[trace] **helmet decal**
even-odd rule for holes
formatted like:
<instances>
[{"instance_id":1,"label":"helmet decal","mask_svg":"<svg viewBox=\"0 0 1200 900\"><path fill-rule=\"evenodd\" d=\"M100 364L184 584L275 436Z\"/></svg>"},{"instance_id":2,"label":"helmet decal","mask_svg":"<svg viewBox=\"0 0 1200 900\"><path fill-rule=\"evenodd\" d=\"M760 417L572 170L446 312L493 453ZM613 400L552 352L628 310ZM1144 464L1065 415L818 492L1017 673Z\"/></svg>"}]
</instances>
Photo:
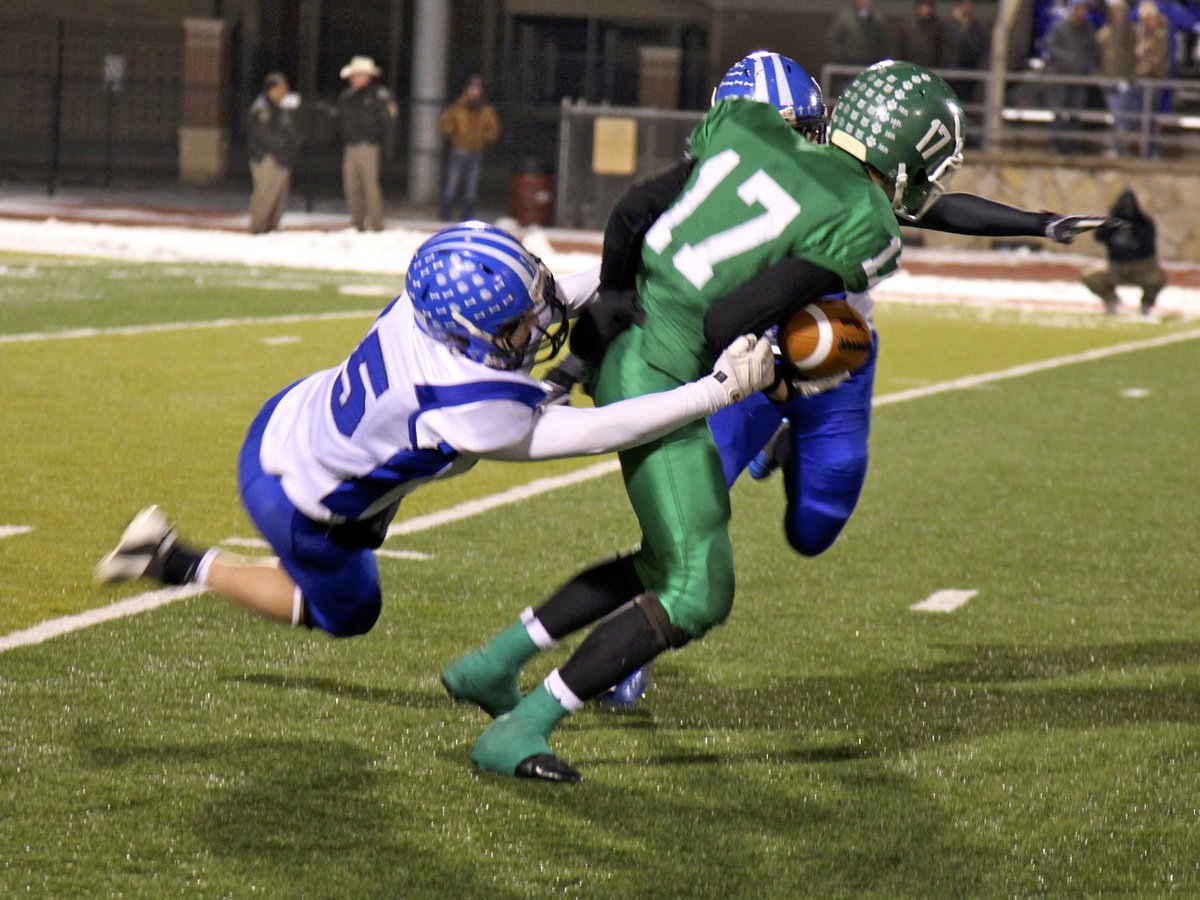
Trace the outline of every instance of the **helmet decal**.
<instances>
[{"instance_id":1,"label":"helmet decal","mask_svg":"<svg viewBox=\"0 0 1200 900\"><path fill-rule=\"evenodd\" d=\"M915 221L944 189L962 161L964 120L962 110L952 89L938 76L922 66L888 59L864 70L847 86L831 116L829 141L879 171L895 189L893 208L901 217Z\"/></svg>"},{"instance_id":2,"label":"helmet decal","mask_svg":"<svg viewBox=\"0 0 1200 900\"><path fill-rule=\"evenodd\" d=\"M439 231L419 247L408 267L405 284L418 327L459 354L493 368L509 370L525 369L556 354L566 341L565 310L557 297L553 278L540 260L509 234L480 222L466 222ZM509 339L518 324L528 319L531 329L530 339L515 346Z\"/></svg>"}]
</instances>

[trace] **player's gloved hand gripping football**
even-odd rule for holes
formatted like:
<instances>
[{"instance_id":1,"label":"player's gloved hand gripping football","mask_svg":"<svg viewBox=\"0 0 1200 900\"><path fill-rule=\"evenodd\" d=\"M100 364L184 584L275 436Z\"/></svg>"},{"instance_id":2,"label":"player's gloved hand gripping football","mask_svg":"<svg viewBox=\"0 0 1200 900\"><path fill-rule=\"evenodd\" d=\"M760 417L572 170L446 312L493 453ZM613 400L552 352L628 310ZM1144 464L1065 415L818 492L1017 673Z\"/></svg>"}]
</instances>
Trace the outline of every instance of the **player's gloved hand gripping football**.
<instances>
[{"instance_id":1,"label":"player's gloved hand gripping football","mask_svg":"<svg viewBox=\"0 0 1200 900\"><path fill-rule=\"evenodd\" d=\"M712 377L723 385L731 402L736 402L771 385L775 376L775 364L770 340L765 337L757 337L753 335L742 335L733 341L719 357L712 372Z\"/></svg>"}]
</instances>

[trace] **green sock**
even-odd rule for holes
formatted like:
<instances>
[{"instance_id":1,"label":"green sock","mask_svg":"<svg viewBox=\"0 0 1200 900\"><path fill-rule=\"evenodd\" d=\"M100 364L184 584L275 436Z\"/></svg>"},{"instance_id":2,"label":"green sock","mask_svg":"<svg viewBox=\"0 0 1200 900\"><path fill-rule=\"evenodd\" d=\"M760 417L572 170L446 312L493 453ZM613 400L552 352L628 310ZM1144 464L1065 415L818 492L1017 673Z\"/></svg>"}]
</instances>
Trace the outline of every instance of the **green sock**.
<instances>
[{"instance_id":1,"label":"green sock","mask_svg":"<svg viewBox=\"0 0 1200 900\"><path fill-rule=\"evenodd\" d=\"M512 713L513 718L525 718L537 726L540 733L546 738L569 713L550 692L544 683L529 693Z\"/></svg>"},{"instance_id":2,"label":"green sock","mask_svg":"<svg viewBox=\"0 0 1200 900\"><path fill-rule=\"evenodd\" d=\"M540 649L530 636L523 621L519 620L514 624L500 633L482 648L491 663L506 670L511 670L515 675Z\"/></svg>"},{"instance_id":3,"label":"green sock","mask_svg":"<svg viewBox=\"0 0 1200 900\"><path fill-rule=\"evenodd\" d=\"M517 681L522 666L539 651L537 644L530 638L523 622L519 621L481 648L470 652L442 670L442 682L454 698L474 703L494 718L513 709L523 699Z\"/></svg>"},{"instance_id":4,"label":"green sock","mask_svg":"<svg viewBox=\"0 0 1200 900\"><path fill-rule=\"evenodd\" d=\"M472 760L483 769L513 776L519 764L528 757L539 754L553 754L546 740L559 722L568 715L568 711L552 696L543 683L524 698L512 712L497 719L483 733L472 750Z\"/></svg>"}]
</instances>

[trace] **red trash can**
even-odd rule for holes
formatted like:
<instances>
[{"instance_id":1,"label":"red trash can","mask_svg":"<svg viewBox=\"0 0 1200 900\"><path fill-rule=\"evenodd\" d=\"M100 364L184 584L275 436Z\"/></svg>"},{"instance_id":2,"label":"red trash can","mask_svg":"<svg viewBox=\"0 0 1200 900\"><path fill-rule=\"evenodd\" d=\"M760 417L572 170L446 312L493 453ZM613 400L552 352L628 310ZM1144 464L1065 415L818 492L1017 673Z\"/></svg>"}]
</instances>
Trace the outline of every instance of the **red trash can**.
<instances>
[{"instance_id":1,"label":"red trash can","mask_svg":"<svg viewBox=\"0 0 1200 900\"><path fill-rule=\"evenodd\" d=\"M512 176L510 186L509 215L523 226L547 226L552 223L554 202L554 182L552 176L544 172L536 160L527 160L523 169Z\"/></svg>"}]
</instances>

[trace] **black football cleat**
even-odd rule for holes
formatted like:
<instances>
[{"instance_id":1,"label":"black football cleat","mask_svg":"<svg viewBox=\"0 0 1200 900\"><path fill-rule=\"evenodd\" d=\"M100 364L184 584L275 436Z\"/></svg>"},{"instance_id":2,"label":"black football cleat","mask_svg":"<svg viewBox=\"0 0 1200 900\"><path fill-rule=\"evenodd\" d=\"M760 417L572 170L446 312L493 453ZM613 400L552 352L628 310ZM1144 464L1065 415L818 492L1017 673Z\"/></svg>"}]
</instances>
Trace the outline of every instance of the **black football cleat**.
<instances>
[{"instance_id":1,"label":"black football cleat","mask_svg":"<svg viewBox=\"0 0 1200 900\"><path fill-rule=\"evenodd\" d=\"M514 774L518 777L560 783L579 783L584 779L581 774L555 755L544 753L528 756L517 765Z\"/></svg>"}]
</instances>

